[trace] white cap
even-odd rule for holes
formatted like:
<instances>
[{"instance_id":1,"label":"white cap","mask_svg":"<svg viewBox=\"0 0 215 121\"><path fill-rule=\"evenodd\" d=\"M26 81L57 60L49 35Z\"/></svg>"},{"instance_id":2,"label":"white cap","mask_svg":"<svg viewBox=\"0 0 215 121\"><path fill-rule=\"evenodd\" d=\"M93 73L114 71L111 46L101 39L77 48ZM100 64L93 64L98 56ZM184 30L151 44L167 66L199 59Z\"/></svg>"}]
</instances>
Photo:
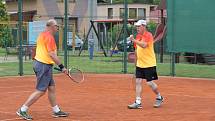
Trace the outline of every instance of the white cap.
<instances>
[{"instance_id":1,"label":"white cap","mask_svg":"<svg viewBox=\"0 0 215 121\"><path fill-rule=\"evenodd\" d=\"M146 26L147 24L146 20L139 20L133 25L138 26L142 25Z\"/></svg>"}]
</instances>

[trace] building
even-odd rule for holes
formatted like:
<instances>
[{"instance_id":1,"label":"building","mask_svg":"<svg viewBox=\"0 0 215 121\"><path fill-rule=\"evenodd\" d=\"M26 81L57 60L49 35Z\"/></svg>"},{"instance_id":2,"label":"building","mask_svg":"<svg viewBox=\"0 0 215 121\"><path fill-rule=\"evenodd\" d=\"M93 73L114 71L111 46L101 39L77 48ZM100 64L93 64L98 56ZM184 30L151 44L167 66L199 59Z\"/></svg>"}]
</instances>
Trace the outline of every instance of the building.
<instances>
[{"instance_id":1,"label":"building","mask_svg":"<svg viewBox=\"0 0 215 121\"><path fill-rule=\"evenodd\" d=\"M124 15L124 5L122 4L117 4L99 3L97 6L97 0L68 0L68 10L69 22L67 23L75 25L75 28L77 32L81 32L82 33L87 31L90 25L89 21L93 19L122 19ZM59 23L63 24L64 16L64 0L23 0L23 20L28 22L29 21L42 20L46 20L50 18L54 18L58 20ZM153 11L156 6L155 5L143 4L128 4L128 18L131 19L145 19L148 21L154 17L150 14L152 10ZM18 7L18 0L5 0L8 13L10 14L10 17L12 21L17 21L18 19L18 13L17 15Z\"/></svg>"},{"instance_id":2,"label":"building","mask_svg":"<svg viewBox=\"0 0 215 121\"><path fill-rule=\"evenodd\" d=\"M122 19L124 16L124 5L122 4L98 4L97 11L98 19ZM145 20L149 21L151 17L150 14L150 12L157 6L153 5L146 4L142 4L138 3L140 4L128 4L128 19L147 19Z\"/></svg>"},{"instance_id":3,"label":"building","mask_svg":"<svg viewBox=\"0 0 215 121\"><path fill-rule=\"evenodd\" d=\"M23 20L26 22L38 20L46 20L52 18L53 18L57 19L58 23L63 24L64 20L64 0L23 0ZM96 8L97 4L96 0L68 0L68 19L69 17L68 24L71 25L75 25L75 28L77 32L81 32L82 34L86 29L87 31L90 24L89 21L97 16L96 13ZM5 0L6 2L6 6L7 10L10 15L10 20L13 21L17 21L18 19L18 13L17 15L18 7L18 0ZM70 30L73 27L69 27Z\"/></svg>"}]
</instances>

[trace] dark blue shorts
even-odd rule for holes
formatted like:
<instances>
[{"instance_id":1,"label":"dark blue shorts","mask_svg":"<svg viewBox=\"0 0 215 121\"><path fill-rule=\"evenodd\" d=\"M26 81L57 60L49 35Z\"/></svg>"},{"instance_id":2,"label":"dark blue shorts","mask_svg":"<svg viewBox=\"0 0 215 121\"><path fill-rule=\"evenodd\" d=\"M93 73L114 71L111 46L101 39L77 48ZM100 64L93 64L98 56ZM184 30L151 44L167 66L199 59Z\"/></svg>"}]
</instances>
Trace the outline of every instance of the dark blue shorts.
<instances>
[{"instance_id":1,"label":"dark blue shorts","mask_svg":"<svg viewBox=\"0 0 215 121\"><path fill-rule=\"evenodd\" d=\"M37 80L36 89L40 91L46 91L49 86L54 86L55 84L55 83L53 79L52 66L53 66L52 64L48 64L42 63L36 60L34 62L33 69L36 75Z\"/></svg>"},{"instance_id":2,"label":"dark blue shorts","mask_svg":"<svg viewBox=\"0 0 215 121\"><path fill-rule=\"evenodd\" d=\"M152 67L144 68L136 67L136 78L139 78L146 79L147 83L148 81L157 80L158 78L156 68L156 66Z\"/></svg>"}]
</instances>

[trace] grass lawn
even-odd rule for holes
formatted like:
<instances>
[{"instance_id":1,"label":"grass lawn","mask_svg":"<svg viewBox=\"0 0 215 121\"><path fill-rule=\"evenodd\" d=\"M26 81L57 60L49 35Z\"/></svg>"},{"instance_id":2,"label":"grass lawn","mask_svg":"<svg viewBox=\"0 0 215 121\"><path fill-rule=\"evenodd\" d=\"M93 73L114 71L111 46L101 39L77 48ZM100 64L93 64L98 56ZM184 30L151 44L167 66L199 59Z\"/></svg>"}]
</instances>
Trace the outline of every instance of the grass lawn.
<instances>
[{"instance_id":1,"label":"grass lawn","mask_svg":"<svg viewBox=\"0 0 215 121\"><path fill-rule=\"evenodd\" d=\"M85 72L86 73L123 73L123 66L122 59L123 61L122 54L113 55L112 57L104 57L103 54L99 53L95 54L95 56L92 61L88 58L87 52L83 52L83 54L81 54L81 57L72 55L73 54L69 53L71 55L68 59L68 67L74 66L79 68ZM205 65L193 64L189 64L179 63L181 64L176 64L176 68L175 73L176 71L176 76L183 77L187 77L206 78L211 78L215 79L215 73L214 75L215 69L215 65ZM17 62L10 62L4 61L0 63L0 76L7 76L18 75L19 71L19 63L17 59ZM157 66L157 70L159 75L162 76L170 76L171 69L170 66L171 65L168 61L167 63L158 63ZM33 61L31 60L27 60L29 61L24 61L23 65L23 69L24 75L30 75L34 74L33 70L32 69L32 65ZM135 68L133 63L128 63L127 73L134 73ZM0 56L4 56L5 52L5 48L0 48ZM63 53L60 53L62 61L63 63L64 56L63 58ZM58 71L54 71L55 74Z\"/></svg>"},{"instance_id":2,"label":"grass lawn","mask_svg":"<svg viewBox=\"0 0 215 121\"><path fill-rule=\"evenodd\" d=\"M0 48L0 56L5 56L6 50L5 48Z\"/></svg>"},{"instance_id":3,"label":"grass lawn","mask_svg":"<svg viewBox=\"0 0 215 121\"><path fill-rule=\"evenodd\" d=\"M123 67L122 68L123 62L116 60L120 58L117 58L111 59L106 57L105 59L104 57L93 59L95 60L89 60L88 57L73 57L69 62L68 67L72 66L70 65L75 65L86 73L122 73ZM180 64L176 64L176 76L182 77L211 78L215 79L215 73L214 75L215 69L215 65L208 65ZM4 63L0 63L0 76L5 76L18 75L19 69L19 63L17 62L8 62ZM170 63L158 63L157 68L158 74L161 76L169 76L170 74ZM27 61L29 62L24 62L23 66L24 70L24 75L27 75L34 74L32 68L32 61ZM134 64L130 63L128 63L128 73L133 73L134 71Z\"/></svg>"}]
</instances>

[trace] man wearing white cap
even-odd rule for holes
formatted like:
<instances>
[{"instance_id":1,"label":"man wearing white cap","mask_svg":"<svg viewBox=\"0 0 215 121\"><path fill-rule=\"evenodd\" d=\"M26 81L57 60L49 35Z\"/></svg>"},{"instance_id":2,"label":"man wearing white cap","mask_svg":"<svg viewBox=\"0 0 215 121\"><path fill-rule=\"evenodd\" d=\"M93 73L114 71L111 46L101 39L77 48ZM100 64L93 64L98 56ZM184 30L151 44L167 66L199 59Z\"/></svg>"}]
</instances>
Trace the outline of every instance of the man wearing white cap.
<instances>
[{"instance_id":1,"label":"man wearing white cap","mask_svg":"<svg viewBox=\"0 0 215 121\"><path fill-rule=\"evenodd\" d=\"M154 51L153 41L153 35L149 32L148 32L146 28L147 22L144 20L139 20L139 21L135 23L136 28L138 33L135 40L133 35L130 35L130 40L135 43L136 48L135 46L136 64L135 62L136 68L136 74L135 72L136 80L136 99L134 103L128 106L129 109L138 109L142 108L141 102L142 86L142 80L145 79L147 83L147 85L149 85L154 93L156 94L156 100L154 106L156 108L160 107L163 101L163 97L159 93L157 85L153 80L157 80L158 78L156 68L156 59Z\"/></svg>"}]
</instances>

